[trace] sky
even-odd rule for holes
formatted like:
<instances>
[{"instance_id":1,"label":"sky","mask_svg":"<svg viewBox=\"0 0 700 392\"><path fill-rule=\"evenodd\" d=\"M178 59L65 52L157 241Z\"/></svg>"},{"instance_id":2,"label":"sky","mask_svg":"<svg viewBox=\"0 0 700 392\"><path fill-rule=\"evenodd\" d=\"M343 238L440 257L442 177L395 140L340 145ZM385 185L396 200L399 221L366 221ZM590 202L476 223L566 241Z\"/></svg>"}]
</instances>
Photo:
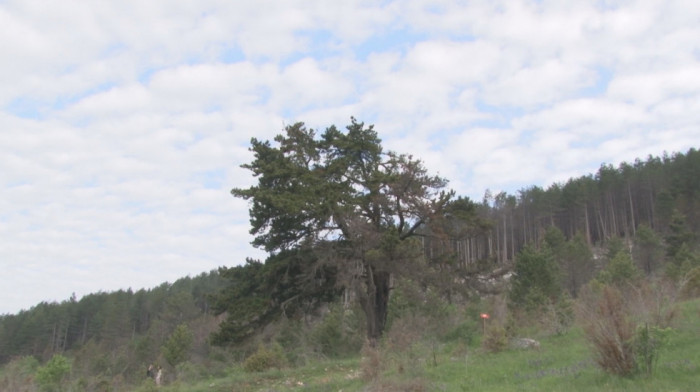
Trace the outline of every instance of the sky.
<instances>
[{"instance_id":1,"label":"sky","mask_svg":"<svg viewBox=\"0 0 700 392\"><path fill-rule=\"evenodd\" d=\"M448 179L456 194L480 201L486 191L514 193L532 185L543 187L597 171L602 163L613 164L700 147L700 2L684 0L508 1L377 1L157 0L141 1L1 0L0 11L0 314L14 313L42 302L57 302L101 291L149 288L226 266L240 265L248 257L264 260L266 254L250 245L248 204L231 196L230 189L252 185L254 180L240 165L251 161L250 138L270 139L298 120L317 130L349 124L351 116L375 126L385 149L421 158L430 172Z\"/></svg>"}]
</instances>

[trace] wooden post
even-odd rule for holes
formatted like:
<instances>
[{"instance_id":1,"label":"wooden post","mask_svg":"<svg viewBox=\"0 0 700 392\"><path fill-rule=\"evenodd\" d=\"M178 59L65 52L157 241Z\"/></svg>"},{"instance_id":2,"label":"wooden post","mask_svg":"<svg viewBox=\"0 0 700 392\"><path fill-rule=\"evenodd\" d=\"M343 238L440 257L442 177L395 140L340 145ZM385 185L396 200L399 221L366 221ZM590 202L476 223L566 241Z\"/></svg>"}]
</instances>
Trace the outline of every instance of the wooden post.
<instances>
[{"instance_id":1,"label":"wooden post","mask_svg":"<svg viewBox=\"0 0 700 392\"><path fill-rule=\"evenodd\" d=\"M486 320L489 319L490 316L486 313L481 313L480 318L481 316L482 322L482 334L485 335L485 330Z\"/></svg>"}]
</instances>

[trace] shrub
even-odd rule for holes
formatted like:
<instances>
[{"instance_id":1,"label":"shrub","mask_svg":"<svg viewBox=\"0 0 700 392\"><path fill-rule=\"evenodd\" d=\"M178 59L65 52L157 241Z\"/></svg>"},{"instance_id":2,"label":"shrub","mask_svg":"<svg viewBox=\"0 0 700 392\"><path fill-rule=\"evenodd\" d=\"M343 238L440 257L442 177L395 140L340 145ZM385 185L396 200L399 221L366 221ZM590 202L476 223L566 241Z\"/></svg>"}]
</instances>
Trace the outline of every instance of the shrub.
<instances>
[{"instance_id":1,"label":"shrub","mask_svg":"<svg viewBox=\"0 0 700 392\"><path fill-rule=\"evenodd\" d=\"M312 341L319 347L319 351L324 355L331 357L341 357L357 353L361 349L363 342L362 318L357 317L357 313L351 309L346 309L339 304L331 306L330 311L313 331L311 335Z\"/></svg>"},{"instance_id":2,"label":"shrub","mask_svg":"<svg viewBox=\"0 0 700 392\"><path fill-rule=\"evenodd\" d=\"M63 382L66 376L70 373L71 365L68 359L62 355L56 354L47 362L45 366L39 367L36 372L36 380L42 391L63 391Z\"/></svg>"},{"instance_id":3,"label":"shrub","mask_svg":"<svg viewBox=\"0 0 700 392\"><path fill-rule=\"evenodd\" d=\"M399 372L406 372L414 375L422 372L422 365L431 354L429 354L431 343L434 351L437 342L431 342L429 336L434 336L428 333L431 322L429 318L422 316L408 316L395 320L390 330L386 332L383 342L383 346L384 362L390 362L396 365ZM435 357L433 354L433 361Z\"/></svg>"},{"instance_id":4,"label":"shrub","mask_svg":"<svg viewBox=\"0 0 700 392\"><path fill-rule=\"evenodd\" d=\"M169 364L174 367L187 359L193 340L193 333L186 324L179 324L161 348L164 357Z\"/></svg>"},{"instance_id":5,"label":"shrub","mask_svg":"<svg viewBox=\"0 0 700 392\"><path fill-rule=\"evenodd\" d=\"M630 319L621 292L617 288L610 286L603 286L600 293L585 292L582 300L582 305L579 310L586 339L591 343L596 356L595 360L604 371L612 374L626 376L632 374L636 367L633 340L635 336L635 325Z\"/></svg>"},{"instance_id":6,"label":"shrub","mask_svg":"<svg viewBox=\"0 0 700 392\"><path fill-rule=\"evenodd\" d=\"M378 379L382 370L382 362L381 354L379 349L368 344L365 344L362 349L361 372L362 378L367 381L373 381Z\"/></svg>"},{"instance_id":7,"label":"shrub","mask_svg":"<svg viewBox=\"0 0 700 392\"><path fill-rule=\"evenodd\" d=\"M633 282L640 277L641 273L630 257L628 253L620 251L613 257L605 268L598 275L597 280L602 283L621 286L627 283Z\"/></svg>"},{"instance_id":8,"label":"shrub","mask_svg":"<svg viewBox=\"0 0 700 392\"><path fill-rule=\"evenodd\" d=\"M643 325L638 326L635 337L634 343L635 353L637 357L637 365L639 370L643 372L648 376L652 375L653 369L658 360L659 353L665 344L667 336L671 330L670 328L661 328L654 326L650 327L647 322Z\"/></svg>"},{"instance_id":9,"label":"shrub","mask_svg":"<svg viewBox=\"0 0 700 392\"><path fill-rule=\"evenodd\" d=\"M32 384L32 377L39 366L39 361L31 355L14 359L3 367L2 372L0 372L0 390L7 391L27 392L35 390Z\"/></svg>"},{"instance_id":10,"label":"shrub","mask_svg":"<svg viewBox=\"0 0 700 392\"><path fill-rule=\"evenodd\" d=\"M263 345L259 346L257 351L245 360L243 366L245 371L250 372L260 372L275 368L279 369L285 366L286 362L284 352L279 344L273 344L272 348L268 348Z\"/></svg>"},{"instance_id":11,"label":"shrub","mask_svg":"<svg viewBox=\"0 0 700 392\"><path fill-rule=\"evenodd\" d=\"M484 350L488 352L495 353L502 351L507 347L508 343L508 339L505 328L499 325L495 325L487 329L483 340L482 341L482 346Z\"/></svg>"},{"instance_id":12,"label":"shrub","mask_svg":"<svg viewBox=\"0 0 700 392\"><path fill-rule=\"evenodd\" d=\"M533 310L544 304L549 300L556 299L560 294L561 289L557 278L559 271L550 251L546 249L542 250L538 250L530 245L526 245L518 254L514 269L514 273L509 294L510 303L515 307L525 307L529 310Z\"/></svg>"},{"instance_id":13,"label":"shrub","mask_svg":"<svg viewBox=\"0 0 700 392\"><path fill-rule=\"evenodd\" d=\"M458 341L464 344L469 345L473 343L475 337L480 330L480 326L473 320L465 320L458 324L451 329L444 335L442 337L442 341Z\"/></svg>"},{"instance_id":14,"label":"shrub","mask_svg":"<svg viewBox=\"0 0 700 392\"><path fill-rule=\"evenodd\" d=\"M681 287L683 297L689 298L700 297L700 267L695 267L686 274Z\"/></svg>"}]
</instances>

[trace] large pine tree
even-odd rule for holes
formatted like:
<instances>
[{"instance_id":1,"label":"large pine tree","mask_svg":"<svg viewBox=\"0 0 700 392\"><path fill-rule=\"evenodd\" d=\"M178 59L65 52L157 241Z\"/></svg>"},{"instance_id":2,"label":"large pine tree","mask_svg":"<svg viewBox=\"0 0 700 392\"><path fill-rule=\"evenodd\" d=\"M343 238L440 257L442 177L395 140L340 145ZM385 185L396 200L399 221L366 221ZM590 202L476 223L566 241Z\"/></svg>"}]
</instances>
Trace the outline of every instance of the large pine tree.
<instances>
[{"instance_id":1,"label":"large pine tree","mask_svg":"<svg viewBox=\"0 0 700 392\"><path fill-rule=\"evenodd\" d=\"M391 275L407 270L405 266L423 257L419 247L409 240L417 234L417 230L441 214L453 193L444 191L446 180L428 174L422 163L411 156L385 152L374 128L353 119L344 132L331 125L318 138L315 131L299 123L287 127L284 135L279 135L271 142L252 139L253 162L241 166L251 171L258 181L253 187L232 189L233 195L250 201L251 233L255 235L253 244L270 252L296 248L313 248L320 260L337 266L339 278L346 288L353 288L366 315L368 340L373 345L383 333L386 321Z\"/></svg>"}]
</instances>

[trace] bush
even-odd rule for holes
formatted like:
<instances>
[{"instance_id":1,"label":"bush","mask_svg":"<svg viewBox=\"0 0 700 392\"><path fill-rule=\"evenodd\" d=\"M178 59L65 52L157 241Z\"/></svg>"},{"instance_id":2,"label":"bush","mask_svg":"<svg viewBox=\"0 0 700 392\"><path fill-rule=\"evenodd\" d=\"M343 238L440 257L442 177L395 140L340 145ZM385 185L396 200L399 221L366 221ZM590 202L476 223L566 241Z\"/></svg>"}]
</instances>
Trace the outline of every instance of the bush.
<instances>
[{"instance_id":1,"label":"bush","mask_svg":"<svg viewBox=\"0 0 700 392\"><path fill-rule=\"evenodd\" d=\"M590 342L596 355L595 361L606 372L617 375L626 376L632 374L636 367L633 339L635 335L635 325L630 319L628 310L619 289L611 286L603 286L600 293L585 292L582 299L582 305L579 310L586 339Z\"/></svg>"},{"instance_id":2,"label":"bush","mask_svg":"<svg viewBox=\"0 0 700 392\"><path fill-rule=\"evenodd\" d=\"M486 352L496 353L502 351L507 347L508 343L508 339L505 328L501 326L496 325L491 327L487 329L483 340L482 341L482 347Z\"/></svg>"},{"instance_id":3,"label":"bush","mask_svg":"<svg viewBox=\"0 0 700 392\"><path fill-rule=\"evenodd\" d=\"M514 269L514 273L509 294L510 303L514 307L525 307L529 310L534 310L545 304L549 301L558 298L561 290L557 277L559 273L558 268L551 254L547 249L543 250L538 250L530 245L526 245L518 254Z\"/></svg>"},{"instance_id":4,"label":"bush","mask_svg":"<svg viewBox=\"0 0 700 392\"><path fill-rule=\"evenodd\" d=\"M32 383L32 377L39 366L39 361L32 356L24 356L13 360L4 366L3 370L0 374L2 377L0 380L0 390L4 391L29 392L34 390Z\"/></svg>"},{"instance_id":5,"label":"bush","mask_svg":"<svg viewBox=\"0 0 700 392\"><path fill-rule=\"evenodd\" d=\"M605 268L598 275L597 279L600 283L620 286L633 282L638 279L641 275L639 270L630 257L628 253L620 251L613 257Z\"/></svg>"},{"instance_id":6,"label":"bush","mask_svg":"<svg viewBox=\"0 0 700 392\"><path fill-rule=\"evenodd\" d=\"M465 320L455 326L442 336L442 341L458 341L464 344L469 345L473 343L475 337L480 330L479 324L473 320Z\"/></svg>"},{"instance_id":7,"label":"bush","mask_svg":"<svg viewBox=\"0 0 700 392\"><path fill-rule=\"evenodd\" d=\"M695 267L686 274L682 284L681 290L682 294L685 298L691 298L700 297L700 267Z\"/></svg>"},{"instance_id":8,"label":"bush","mask_svg":"<svg viewBox=\"0 0 700 392\"><path fill-rule=\"evenodd\" d=\"M174 367L187 359L193 340L193 333L186 324L179 324L161 348L164 357L169 364Z\"/></svg>"},{"instance_id":9,"label":"bush","mask_svg":"<svg viewBox=\"0 0 700 392\"><path fill-rule=\"evenodd\" d=\"M278 344L273 344L272 348L268 348L263 345L259 346L257 351L245 360L243 365L245 372L262 372L273 368L280 369L286 365L285 356L281 346Z\"/></svg>"},{"instance_id":10,"label":"bush","mask_svg":"<svg viewBox=\"0 0 700 392\"><path fill-rule=\"evenodd\" d=\"M361 375L364 380L369 381L373 381L378 379L383 369L382 366L383 360L382 362L381 354L378 348L372 347L368 344L365 344L362 349L362 358L360 366L361 368Z\"/></svg>"},{"instance_id":11,"label":"bush","mask_svg":"<svg viewBox=\"0 0 700 392\"><path fill-rule=\"evenodd\" d=\"M661 328L654 326L650 327L647 322L643 325L638 326L634 342L635 352L637 359L637 365L639 370L643 372L648 376L652 375L653 369L658 360L660 351L665 344L667 336L671 330L670 328Z\"/></svg>"},{"instance_id":12,"label":"bush","mask_svg":"<svg viewBox=\"0 0 700 392\"><path fill-rule=\"evenodd\" d=\"M402 318L395 320L390 330L386 332L383 342L383 348L384 362L396 365L397 369L400 373L405 371L410 374L415 375L422 372L422 365L430 356L435 362L435 349L437 342L431 339L432 334L428 332L430 328L431 320L423 316L407 316Z\"/></svg>"},{"instance_id":13,"label":"bush","mask_svg":"<svg viewBox=\"0 0 700 392\"><path fill-rule=\"evenodd\" d=\"M338 303L330 307L330 311L313 331L311 335L312 340L322 354L334 358L357 354L360 350L362 346L364 338L363 330L361 326L362 320L353 309L346 309Z\"/></svg>"},{"instance_id":14,"label":"bush","mask_svg":"<svg viewBox=\"0 0 700 392\"><path fill-rule=\"evenodd\" d=\"M59 392L63 390L63 381L70 372L71 368L71 365L68 359L62 355L56 354L48 361L46 365L37 369L36 374L36 380L42 391L57 391Z\"/></svg>"}]
</instances>

